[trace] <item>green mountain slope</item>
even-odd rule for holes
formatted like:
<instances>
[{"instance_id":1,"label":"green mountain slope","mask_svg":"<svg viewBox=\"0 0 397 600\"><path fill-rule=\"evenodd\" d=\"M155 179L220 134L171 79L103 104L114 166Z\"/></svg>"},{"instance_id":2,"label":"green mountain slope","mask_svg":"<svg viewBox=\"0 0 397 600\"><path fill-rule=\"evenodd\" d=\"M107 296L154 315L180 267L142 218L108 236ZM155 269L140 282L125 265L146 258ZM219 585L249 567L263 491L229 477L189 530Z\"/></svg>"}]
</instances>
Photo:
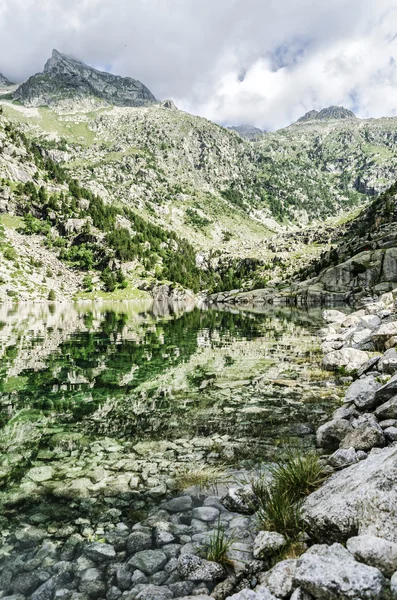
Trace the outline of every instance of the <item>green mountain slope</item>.
<instances>
[{"instance_id":1,"label":"green mountain slope","mask_svg":"<svg viewBox=\"0 0 397 600\"><path fill-rule=\"evenodd\" d=\"M273 210L280 218L284 216L304 222L308 219L319 218L333 214L337 211L349 209L388 188L394 182L397 165L397 118L388 118L361 120L356 118L324 119L311 118L308 120L294 124L284 129L268 134L255 144L257 148L257 160L261 168L261 181Z\"/></svg>"}]
</instances>

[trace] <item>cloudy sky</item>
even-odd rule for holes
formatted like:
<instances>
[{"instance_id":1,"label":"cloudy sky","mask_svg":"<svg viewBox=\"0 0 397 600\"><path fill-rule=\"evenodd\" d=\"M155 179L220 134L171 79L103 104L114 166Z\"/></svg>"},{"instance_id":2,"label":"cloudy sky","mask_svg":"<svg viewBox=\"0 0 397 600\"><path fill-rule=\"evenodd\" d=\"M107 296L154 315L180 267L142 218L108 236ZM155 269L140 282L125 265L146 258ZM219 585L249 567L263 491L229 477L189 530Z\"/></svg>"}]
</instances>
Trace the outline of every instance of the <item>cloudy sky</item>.
<instances>
[{"instance_id":1,"label":"cloudy sky","mask_svg":"<svg viewBox=\"0 0 397 600\"><path fill-rule=\"evenodd\" d=\"M13 80L21 81L42 69L53 48L81 59L98 68L139 79L148 86L158 99L173 98L179 107L223 124L249 123L265 129L281 128L312 108L320 109L331 104L342 105L355 111L360 118L397 115L397 0L333 0L326 2L315 0L0 0L0 71Z\"/></svg>"}]
</instances>

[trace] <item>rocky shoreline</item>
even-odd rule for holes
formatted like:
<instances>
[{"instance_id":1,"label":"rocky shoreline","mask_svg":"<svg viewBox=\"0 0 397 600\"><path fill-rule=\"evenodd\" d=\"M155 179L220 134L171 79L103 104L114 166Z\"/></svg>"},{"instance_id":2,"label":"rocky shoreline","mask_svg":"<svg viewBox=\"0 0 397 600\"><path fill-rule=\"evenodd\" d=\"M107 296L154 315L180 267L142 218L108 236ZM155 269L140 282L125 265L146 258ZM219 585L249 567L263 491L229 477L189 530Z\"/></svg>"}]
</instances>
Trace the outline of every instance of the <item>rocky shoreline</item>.
<instances>
[{"instance_id":1,"label":"rocky shoreline","mask_svg":"<svg viewBox=\"0 0 397 600\"><path fill-rule=\"evenodd\" d=\"M283 532L261 528L256 511L255 473L229 471L227 477L214 469L212 476L188 488L188 477L178 495L166 474L170 463L180 454L181 469L191 476L185 454L194 441L153 445L150 469L142 462L139 478L132 481L129 473L137 468L136 448L124 450L109 438L97 450L96 479L82 480L73 465L77 440L70 440L69 455L70 485L62 488L58 503L49 500L54 474L44 467L33 468L24 476L24 493L39 494L41 501L22 511L19 496L10 497L1 522L0 577L0 597L4 600L53 600L89 600L93 598L112 600L164 600L175 598L186 600L247 600L378 599L397 598L397 512L395 504L397 480L397 352L396 290L364 304L362 308L349 315L333 310L323 312L327 326L321 332L324 367L337 373L346 386L345 401L317 431L318 453L326 481L304 499L301 509L304 529L299 536L299 544L293 548ZM192 459L207 461L214 447L214 440L196 439ZM223 560L215 560L208 549L225 539ZM97 495L111 479L113 488L101 501ZM228 449L228 439L218 438L217 447ZM142 461L149 450L141 446ZM143 502L142 488L148 488Z\"/></svg>"}]
</instances>

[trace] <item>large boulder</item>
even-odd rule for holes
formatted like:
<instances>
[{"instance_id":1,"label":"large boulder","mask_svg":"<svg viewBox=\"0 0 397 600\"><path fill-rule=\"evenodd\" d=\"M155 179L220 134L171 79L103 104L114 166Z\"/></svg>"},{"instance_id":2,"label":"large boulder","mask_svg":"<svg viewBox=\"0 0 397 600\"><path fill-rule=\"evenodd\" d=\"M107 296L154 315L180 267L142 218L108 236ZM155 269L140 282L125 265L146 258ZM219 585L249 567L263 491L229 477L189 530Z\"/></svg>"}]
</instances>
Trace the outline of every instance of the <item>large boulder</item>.
<instances>
[{"instance_id":1,"label":"large boulder","mask_svg":"<svg viewBox=\"0 0 397 600\"><path fill-rule=\"evenodd\" d=\"M369 357L367 353L361 350L350 348L343 348L339 350L336 350L327 354L323 358L323 365L326 369L331 370L344 367L346 371L351 372L357 371L358 369L368 361Z\"/></svg>"},{"instance_id":2,"label":"large boulder","mask_svg":"<svg viewBox=\"0 0 397 600\"><path fill-rule=\"evenodd\" d=\"M371 409L376 404L375 397L375 393L381 386L372 375L369 375L353 382L348 389L345 396L345 402L348 403L353 402L357 408L364 410Z\"/></svg>"},{"instance_id":3,"label":"large boulder","mask_svg":"<svg viewBox=\"0 0 397 600\"><path fill-rule=\"evenodd\" d=\"M332 450L338 449L340 443L352 429L351 425L347 420L341 419L336 419L328 422L319 427L316 434L317 445L322 448Z\"/></svg>"},{"instance_id":4,"label":"large boulder","mask_svg":"<svg viewBox=\"0 0 397 600\"><path fill-rule=\"evenodd\" d=\"M371 337L375 344L379 349L383 349L386 341L392 337L397 336L397 320L392 322L384 323L379 327L372 333Z\"/></svg>"},{"instance_id":5,"label":"large boulder","mask_svg":"<svg viewBox=\"0 0 397 600\"><path fill-rule=\"evenodd\" d=\"M353 430L347 434L340 444L340 448L346 449L353 448L356 450L367 451L375 447L383 447L385 444L385 436L375 417L371 414L364 414L352 422Z\"/></svg>"},{"instance_id":6,"label":"large boulder","mask_svg":"<svg viewBox=\"0 0 397 600\"><path fill-rule=\"evenodd\" d=\"M303 515L308 529L317 541L342 541L358 534L369 534L382 537L397 544L397 505L395 500L397 496L397 447L390 446L382 449L373 449L366 459L332 475L319 489L308 496L303 505Z\"/></svg>"},{"instance_id":7,"label":"large boulder","mask_svg":"<svg viewBox=\"0 0 397 600\"><path fill-rule=\"evenodd\" d=\"M340 544L333 544L332 546L318 545L311 548L298 559L295 574L294 583L313 595L316 599L323 600L380 600L382 594L386 584L386 580L377 568L358 563L347 550Z\"/></svg>"},{"instance_id":8,"label":"large boulder","mask_svg":"<svg viewBox=\"0 0 397 600\"><path fill-rule=\"evenodd\" d=\"M346 546L350 553L359 561L371 566L376 567L385 575L391 577L397 570L397 544L381 538L371 535L361 535L348 539Z\"/></svg>"}]
</instances>

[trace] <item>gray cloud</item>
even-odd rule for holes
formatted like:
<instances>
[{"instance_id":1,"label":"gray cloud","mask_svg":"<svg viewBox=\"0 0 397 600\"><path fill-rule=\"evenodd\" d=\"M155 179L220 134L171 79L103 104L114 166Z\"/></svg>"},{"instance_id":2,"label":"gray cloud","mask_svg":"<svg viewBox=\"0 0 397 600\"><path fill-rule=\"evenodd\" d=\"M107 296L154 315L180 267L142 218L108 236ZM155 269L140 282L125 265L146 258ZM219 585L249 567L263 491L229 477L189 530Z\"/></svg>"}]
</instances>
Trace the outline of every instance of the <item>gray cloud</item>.
<instances>
[{"instance_id":1,"label":"gray cloud","mask_svg":"<svg viewBox=\"0 0 397 600\"><path fill-rule=\"evenodd\" d=\"M140 79L160 98L173 97L181 108L225 124L246 122L268 128L280 127L294 120L307 110L333 104L342 104L364 117L397 115L397 39L395 35L397 20L396 0L337 0L327 4L312 0L184 0L39 0L0 0L0 71L12 79L20 81L41 70L53 47L79 58L96 67Z\"/></svg>"}]
</instances>

